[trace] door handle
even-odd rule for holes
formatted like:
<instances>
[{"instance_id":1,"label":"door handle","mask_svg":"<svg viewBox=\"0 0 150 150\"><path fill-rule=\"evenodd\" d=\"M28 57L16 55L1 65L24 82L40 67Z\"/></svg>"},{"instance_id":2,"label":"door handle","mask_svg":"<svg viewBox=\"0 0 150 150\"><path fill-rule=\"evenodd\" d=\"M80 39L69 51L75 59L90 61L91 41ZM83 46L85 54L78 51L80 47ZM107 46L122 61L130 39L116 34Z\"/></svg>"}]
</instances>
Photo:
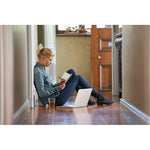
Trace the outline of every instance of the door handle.
<instances>
[{"instance_id":1,"label":"door handle","mask_svg":"<svg viewBox=\"0 0 150 150\"><path fill-rule=\"evenodd\" d=\"M96 58L100 60L101 58L101 56L99 56Z\"/></svg>"}]
</instances>

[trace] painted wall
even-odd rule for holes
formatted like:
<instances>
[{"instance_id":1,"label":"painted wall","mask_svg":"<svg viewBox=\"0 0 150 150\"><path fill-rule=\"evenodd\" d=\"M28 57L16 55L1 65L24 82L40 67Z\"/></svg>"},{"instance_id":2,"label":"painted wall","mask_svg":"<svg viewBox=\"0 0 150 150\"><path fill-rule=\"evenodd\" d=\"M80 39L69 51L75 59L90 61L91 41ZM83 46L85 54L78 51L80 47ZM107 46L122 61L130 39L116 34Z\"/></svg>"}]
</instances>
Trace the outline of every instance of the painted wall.
<instances>
[{"instance_id":1,"label":"painted wall","mask_svg":"<svg viewBox=\"0 0 150 150\"><path fill-rule=\"evenodd\" d=\"M28 98L28 73L27 66L28 68L27 57L27 26L23 25L14 25L12 26L13 38L13 47L14 55L13 53L14 61L14 109L13 107L14 114Z\"/></svg>"},{"instance_id":2,"label":"painted wall","mask_svg":"<svg viewBox=\"0 0 150 150\"><path fill-rule=\"evenodd\" d=\"M87 82L91 84L91 37L85 37L77 36L73 37L69 36L57 36L56 39L56 51L57 59L56 57L57 73L57 77L58 75L60 76L66 71L71 68L72 68L77 72L75 73L79 74L84 77Z\"/></svg>"},{"instance_id":3,"label":"painted wall","mask_svg":"<svg viewBox=\"0 0 150 150\"><path fill-rule=\"evenodd\" d=\"M136 107L140 110L149 115L150 115L150 98L149 94L150 88L150 72L150 43L150 26L144 25L124 25L123 28L123 35L122 56L122 79L123 99L125 100L132 105Z\"/></svg>"}]
</instances>

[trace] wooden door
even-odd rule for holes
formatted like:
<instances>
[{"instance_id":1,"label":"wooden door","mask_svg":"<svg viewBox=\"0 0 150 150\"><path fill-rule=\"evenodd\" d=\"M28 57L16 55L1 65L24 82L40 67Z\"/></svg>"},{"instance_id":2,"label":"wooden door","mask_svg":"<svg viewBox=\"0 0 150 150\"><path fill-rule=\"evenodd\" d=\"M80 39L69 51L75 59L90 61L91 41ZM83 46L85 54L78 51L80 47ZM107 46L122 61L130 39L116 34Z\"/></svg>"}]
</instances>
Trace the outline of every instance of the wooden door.
<instances>
[{"instance_id":1,"label":"wooden door","mask_svg":"<svg viewBox=\"0 0 150 150\"><path fill-rule=\"evenodd\" d=\"M112 33L111 28L97 28L96 25L92 25L92 33L91 37L92 51L92 62L91 66L92 74L92 86L98 91L104 94L105 95L112 95L112 54L111 39Z\"/></svg>"}]
</instances>

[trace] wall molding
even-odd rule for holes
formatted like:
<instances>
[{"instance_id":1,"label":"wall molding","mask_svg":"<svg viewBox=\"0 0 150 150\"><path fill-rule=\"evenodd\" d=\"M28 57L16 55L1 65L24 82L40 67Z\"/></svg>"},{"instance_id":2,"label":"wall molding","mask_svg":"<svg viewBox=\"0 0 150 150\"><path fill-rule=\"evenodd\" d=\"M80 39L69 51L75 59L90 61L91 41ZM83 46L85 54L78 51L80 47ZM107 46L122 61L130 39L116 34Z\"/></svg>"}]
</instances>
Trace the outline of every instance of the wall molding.
<instances>
[{"instance_id":1,"label":"wall molding","mask_svg":"<svg viewBox=\"0 0 150 150\"><path fill-rule=\"evenodd\" d=\"M26 100L22 106L16 111L12 118L12 124L20 124L24 121L26 114L30 108L29 100Z\"/></svg>"},{"instance_id":2,"label":"wall molding","mask_svg":"<svg viewBox=\"0 0 150 150\"><path fill-rule=\"evenodd\" d=\"M128 114L127 116L129 116L134 123L135 121L135 124L150 124L150 116L149 116L134 106L129 103L125 100L124 99L120 99L120 105L121 104L125 107L124 109L121 105L119 106L122 107L121 110L123 113Z\"/></svg>"}]
</instances>

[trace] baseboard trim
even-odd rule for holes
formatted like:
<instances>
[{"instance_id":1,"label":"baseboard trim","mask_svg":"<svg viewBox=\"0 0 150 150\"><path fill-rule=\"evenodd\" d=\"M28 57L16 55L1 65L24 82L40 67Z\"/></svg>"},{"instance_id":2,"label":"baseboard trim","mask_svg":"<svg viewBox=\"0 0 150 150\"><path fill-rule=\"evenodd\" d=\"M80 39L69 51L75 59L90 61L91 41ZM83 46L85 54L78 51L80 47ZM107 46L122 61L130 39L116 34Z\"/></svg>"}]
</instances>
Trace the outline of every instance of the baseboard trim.
<instances>
[{"instance_id":1,"label":"baseboard trim","mask_svg":"<svg viewBox=\"0 0 150 150\"><path fill-rule=\"evenodd\" d=\"M136 123L134 124L150 124L150 116L149 116L143 112L141 111L137 108L129 103L125 100L124 99L120 99L120 104L121 104L126 108L123 108L120 110L124 112L122 113L128 113L127 117L128 115L133 121L134 122Z\"/></svg>"},{"instance_id":2,"label":"baseboard trim","mask_svg":"<svg viewBox=\"0 0 150 150\"><path fill-rule=\"evenodd\" d=\"M27 100L26 100L23 105L19 108L13 116L12 120L12 124L20 124L24 121L26 114L28 111L30 107L29 105L29 101Z\"/></svg>"}]
</instances>

